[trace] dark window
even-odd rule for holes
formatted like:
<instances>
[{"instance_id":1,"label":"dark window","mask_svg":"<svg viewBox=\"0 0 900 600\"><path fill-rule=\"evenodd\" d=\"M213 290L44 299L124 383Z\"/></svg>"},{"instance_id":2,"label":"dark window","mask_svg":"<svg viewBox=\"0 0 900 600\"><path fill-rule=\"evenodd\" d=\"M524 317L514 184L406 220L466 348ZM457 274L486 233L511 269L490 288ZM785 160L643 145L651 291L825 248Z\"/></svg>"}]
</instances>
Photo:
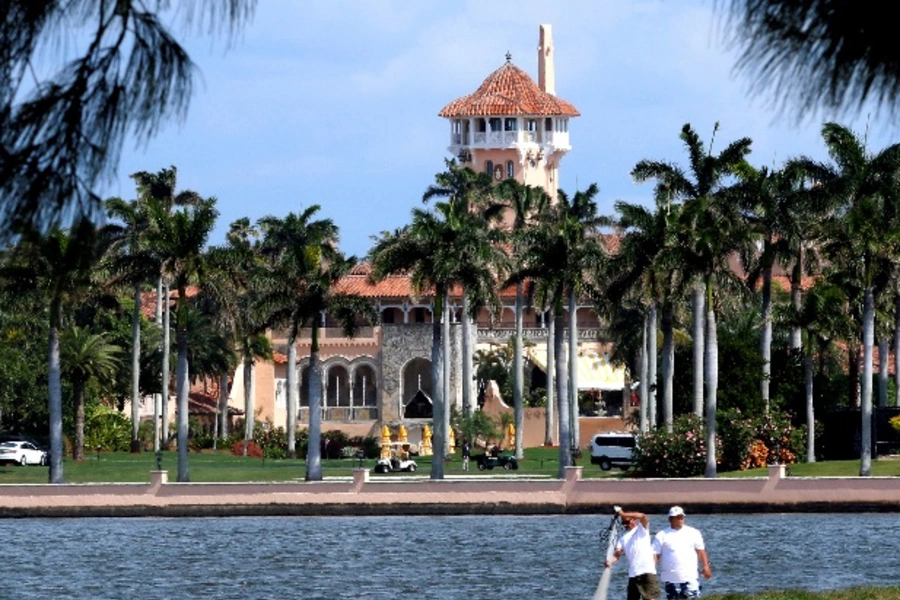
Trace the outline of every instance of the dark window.
<instances>
[{"instance_id":1,"label":"dark window","mask_svg":"<svg viewBox=\"0 0 900 600\"><path fill-rule=\"evenodd\" d=\"M486 161L485 166L485 171L488 175L493 176L493 162L491 161Z\"/></svg>"},{"instance_id":2,"label":"dark window","mask_svg":"<svg viewBox=\"0 0 900 600\"><path fill-rule=\"evenodd\" d=\"M514 167L514 163L511 159L510 161L507 161L507 178L513 178L515 174Z\"/></svg>"}]
</instances>

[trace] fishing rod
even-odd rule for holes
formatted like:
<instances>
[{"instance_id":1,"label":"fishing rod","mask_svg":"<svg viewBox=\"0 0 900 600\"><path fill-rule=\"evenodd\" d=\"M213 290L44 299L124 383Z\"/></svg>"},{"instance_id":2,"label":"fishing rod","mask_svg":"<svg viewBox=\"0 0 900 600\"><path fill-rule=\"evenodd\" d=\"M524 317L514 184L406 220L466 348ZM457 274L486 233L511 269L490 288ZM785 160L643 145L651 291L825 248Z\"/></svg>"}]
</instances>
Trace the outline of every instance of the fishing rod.
<instances>
[{"instance_id":1,"label":"fishing rod","mask_svg":"<svg viewBox=\"0 0 900 600\"><path fill-rule=\"evenodd\" d=\"M600 542L601 548L606 542L606 550L604 562L604 568L592 600L606 600L609 585L611 577L611 565L607 567L613 557L618 536L619 513L621 512L621 507L613 506L614 514L608 525L600 531Z\"/></svg>"}]
</instances>

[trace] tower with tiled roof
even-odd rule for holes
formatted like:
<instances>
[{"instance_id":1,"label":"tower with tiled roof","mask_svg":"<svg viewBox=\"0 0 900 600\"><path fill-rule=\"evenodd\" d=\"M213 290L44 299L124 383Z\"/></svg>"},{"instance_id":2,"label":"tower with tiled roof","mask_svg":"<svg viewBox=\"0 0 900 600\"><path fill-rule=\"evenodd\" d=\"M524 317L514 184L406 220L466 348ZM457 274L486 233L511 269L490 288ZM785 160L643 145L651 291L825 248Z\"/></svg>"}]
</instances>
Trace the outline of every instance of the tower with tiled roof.
<instances>
[{"instance_id":1,"label":"tower with tiled roof","mask_svg":"<svg viewBox=\"0 0 900 600\"><path fill-rule=\"evenodd\" d=\"M538 84L512 62L512 57L507 54L505 63L487 77L475 92L452 101L438 115L449 120L451 127L451 139L449 150L463 164L489 173L496 182L512 177L524 184L543 187L552 199L556 197L558 186L558 171L561 158L571 149L569 134L569 119L580 115L573 105L555 95L554 50L550 25L541 25L538 53Z\"/></svg>"}]
</instances>

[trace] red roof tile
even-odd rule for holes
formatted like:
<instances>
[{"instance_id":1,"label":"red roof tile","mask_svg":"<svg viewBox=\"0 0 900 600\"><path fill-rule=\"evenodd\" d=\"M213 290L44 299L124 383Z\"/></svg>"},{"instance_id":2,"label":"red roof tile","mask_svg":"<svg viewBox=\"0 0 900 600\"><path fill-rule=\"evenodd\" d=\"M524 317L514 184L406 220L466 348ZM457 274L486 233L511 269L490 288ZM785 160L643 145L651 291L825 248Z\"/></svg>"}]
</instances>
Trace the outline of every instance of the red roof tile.
<instances>
[{"instance_id":1,"label":"red roof tile","mask_svg":"<svg viewBox=\"0 0 900 600\"><path fill-rule=\"evenodd\" d=\"M439 112L439 116L448 118L478 116L529 115L542 116L580 116L579 112L572 104L553 95L542 91L526 73L508 61L487 77L479 88L474 93L457 99L448 104Z\"/></svg>"}]
</instances>

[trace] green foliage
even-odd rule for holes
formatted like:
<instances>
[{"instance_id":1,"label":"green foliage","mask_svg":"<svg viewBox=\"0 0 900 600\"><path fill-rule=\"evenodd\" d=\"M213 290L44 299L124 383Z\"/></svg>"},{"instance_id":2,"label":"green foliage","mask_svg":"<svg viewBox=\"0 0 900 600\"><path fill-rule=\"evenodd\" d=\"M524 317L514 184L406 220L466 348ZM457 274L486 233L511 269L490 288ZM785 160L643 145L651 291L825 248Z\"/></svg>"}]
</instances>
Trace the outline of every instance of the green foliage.
<instances>
[{"instance_id":1,"label":"green foliage","mask_svg":"<svg viewBox=\"0 0 900 600\"><path fill-rule=\"evenodd\" d=\"M668 433L664 427L639 436L637 446L634 451L634 471L645 477L692 477L704 474L706 459L706 449L703 422L693 414L678 416L674 421L672 434Z\"/></svg>"},{"instance_id":2,"label":"green foliage","mask_svg":"<svg viewBox=\"0 0 900 600\"><path fill-rule=\"evenodd\" d=\"M380 441L376 438L372 436L367 436L363 437L358 436L349 438L349 444L348 448L353 448L354 454L350 457L355 459L355 448L362 448L367 459L373 459L378 457L380 453Z\"/></svg>"},{"instance_id":3,"label":"green foliage","mask_svg":"<svg viewBox=\"0 0 900 600\"><path fill-rule=\"evenodd\" d=\"M104 451L126 451L130 450L131 432L131 421L122 414L102 404L85 407L85 446L86 452L99 447Z\"/></svg>"},{"instance_id":4,"label":"green foliage","mask_svg":"<svg viewBox=\"0 0 900 600\"><path fill-rule=\"evenodd\" d=\"M277 428L257 428L254 433L254 441L261 449L265 457L272 459L283 459L287 457L287 437L284 428L279 427Z\"/></svg>"},{"instance_id":5,"label":"green foliage","mask_svg":"<svg viewBox=\"0 0 900 600\"><path fill-rule=\"evenodd\" d=\"M458 433L456 437L458 444L466 440L473 441L480 437L487 442L500 439L501 433L498 434L497 423L481 410L476 410L468 415L463 415L454 409L452 409L451 418L451 425Z\"/></svg>"},{"instance_id":6,"label":"green foliage","mask_svg":"<svg viewBox=\"0 0 900 600\"><path fill-rule=\"evenodd\" d=\"M719 460L719 469L723 471L733 471L746 469L749 461L751 445L755 437L755 430L753 420L737 409L717 411L717 435L722 451Z\"/></svg>"}]
</instances>

